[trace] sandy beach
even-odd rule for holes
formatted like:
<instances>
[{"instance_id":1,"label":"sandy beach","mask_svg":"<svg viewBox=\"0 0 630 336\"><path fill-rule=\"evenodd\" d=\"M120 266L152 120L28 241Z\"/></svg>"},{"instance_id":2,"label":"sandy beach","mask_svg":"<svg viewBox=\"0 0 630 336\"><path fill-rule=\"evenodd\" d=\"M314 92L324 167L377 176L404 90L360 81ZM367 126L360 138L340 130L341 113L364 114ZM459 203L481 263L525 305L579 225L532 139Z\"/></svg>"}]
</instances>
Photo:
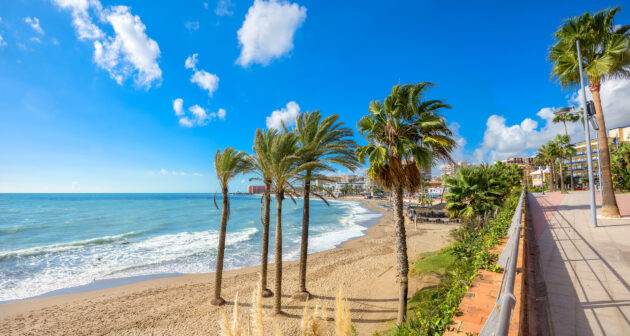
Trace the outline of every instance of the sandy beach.
<instances>
[{"instance_id":1,"label":"sandy beach","mask_svg":"<svg viewBox=\"0 0 630 336\"><path fill-rule=\"evenodd\" d=\"M210 273L161 278L93 291L60 295L20 301L0 305L0 334L7 335L221 335L219 320L221 308L231 315L234 305L234 298L238 290L242 320L247 322L252 293L257 283L260 267L253 266L224 273L223 297L228 301L223 307L211 306L210 301L214 287L214 274ZM363 201L369 209L382 212L384 216L375 224L368 228L365 236L344 243L338 248L309 255L307 286L313 296L310 301L311 307L317 304L327 306L329 319L334 313L334 298L339 287L343 287L344 295L350 303L353 324L359 335L370 335L375 331L387 329L396 315L397 287L395 280L395 256L392 219L388 212L369 201ZM290 298L297 288L298 276L298 261L284 262L283 279L283 315L271 316L272 298L263 299L266 334L272 335L272 321L276 321L286 336L298 334L304 303ZM450 231L455 225L421 223L416 231L412 222L406 221L410 262L420 253L436 250L448 244ZM435 284L435 276L411 276L410 281L410 295L423 286ZM274 275L270 263L269 287L273 289ZM329 323L329 330L333 330L334 323Z\"/></svg>"}]
</instances>

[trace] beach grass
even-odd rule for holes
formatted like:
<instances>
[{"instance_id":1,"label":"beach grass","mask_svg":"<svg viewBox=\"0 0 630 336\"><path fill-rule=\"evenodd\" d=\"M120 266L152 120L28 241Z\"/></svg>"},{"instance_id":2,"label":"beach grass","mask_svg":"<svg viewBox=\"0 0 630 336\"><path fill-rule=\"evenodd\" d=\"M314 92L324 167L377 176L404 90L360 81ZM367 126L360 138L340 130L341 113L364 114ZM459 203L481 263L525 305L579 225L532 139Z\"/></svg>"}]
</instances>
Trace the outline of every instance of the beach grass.
<instances>
[{"instance_id":1,"label":"beach grass","mask_svg":"<svg viewBox=\"0 0 630 336\"><path fill-rule=\"evenodd\" d=\"M455 258L450 247L447 247L437 251L427 252L419 254L419 259L415 261L412 267L412 272L416 274L430 274L435 273L440 275L444 275L447 269L455 262Z\"/></svg>"}]
</instances>

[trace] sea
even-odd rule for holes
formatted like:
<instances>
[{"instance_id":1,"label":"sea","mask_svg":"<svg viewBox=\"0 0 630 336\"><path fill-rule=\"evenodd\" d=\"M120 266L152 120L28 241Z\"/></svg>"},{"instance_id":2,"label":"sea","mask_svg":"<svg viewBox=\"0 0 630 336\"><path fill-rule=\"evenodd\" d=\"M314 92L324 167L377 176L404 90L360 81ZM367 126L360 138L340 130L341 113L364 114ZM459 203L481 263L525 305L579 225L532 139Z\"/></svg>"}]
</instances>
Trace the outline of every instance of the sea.
<instances>
[{"instance_id":1,"label":"sea","mask_svg":"<svg viewBox=\"0 0 630 336\"><path fill-rule=\"evenodd\" d=\"M0 302L18 300L101 281L165 274L186 274L211 272L215 270L221 211L215 207L215 199L220 209L222 202L221 195L205 194L0 194ZM366 229L382 215L367 209L357 202L331 200L327 206L323 201L310 199L309 253L331 249L343 242L364 235ZM261 197L254 195L230 195L230 216L228 221L224 269L234 269L260 264L262 235L261 212ZM286 199L283 204L282 222L283 234L283 260L297 260L299 256L303 201ZM275 217L276 202L272 196L270 230L269 262L274 260Z\"/></svg>"}]
</instances>

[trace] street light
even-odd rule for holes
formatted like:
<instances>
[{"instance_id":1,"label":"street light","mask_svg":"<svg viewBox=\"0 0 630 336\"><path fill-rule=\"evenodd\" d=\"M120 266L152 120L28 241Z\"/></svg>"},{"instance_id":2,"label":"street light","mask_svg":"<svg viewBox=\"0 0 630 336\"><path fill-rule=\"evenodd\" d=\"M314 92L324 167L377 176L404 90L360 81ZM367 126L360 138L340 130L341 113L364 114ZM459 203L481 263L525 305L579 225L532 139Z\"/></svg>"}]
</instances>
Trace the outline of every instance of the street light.
<instances>
[{"instance_id":1,"label":"street light","mask_svg":"<svg viewBox=\"0 0 630 336\"><path fill-rule=\"evenodd\" d=\"M588 177L589 183L590 204L591 216L591 225L595 228L597 225L594 192L594 180L592 162L592 154L589 122L597 130L598 126L593 117L595 115L588 112L589 108L589 104L585 102L586 109L581 111L585 120L584 124L585 132L585 150L587 154ZM571 111L575 112L574 107L564 107L556 109L553 114L563 114ZM593 103L589 101L589 103ZM584 97L584 90L583 95Z\"/></svg>"},{"instance_id":2,"label":"street light","mask_svg":"<svg viewBox=\"0 0 630 336\"><path fill-rule=\"evenodd\" d=\"M582 100L584 108L585 132L587 144L587 157L588 161L589 181L590 206L591 214L591 227L597 227L597 223L595 203L595 199L593 187L593 171L592 164L591 145L590 128L588 125L588 120L590 116L590 112L587 116L587 110L591 107L587 104L586 97L586 93L584 83L583 69L581 53L579 40L576 40L576 46L578 55L578 62L580 75L580 79L582 94Z\"/></svg>"}]
</instances>

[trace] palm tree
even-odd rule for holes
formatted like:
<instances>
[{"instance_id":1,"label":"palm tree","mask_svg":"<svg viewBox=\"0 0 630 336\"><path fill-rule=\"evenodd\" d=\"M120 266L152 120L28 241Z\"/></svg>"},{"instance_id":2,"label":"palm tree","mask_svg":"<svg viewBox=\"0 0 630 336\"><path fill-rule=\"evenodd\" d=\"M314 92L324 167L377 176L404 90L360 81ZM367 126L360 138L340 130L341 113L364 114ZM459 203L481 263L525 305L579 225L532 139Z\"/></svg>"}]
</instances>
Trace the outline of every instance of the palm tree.
<instances>
[{"instance_id":1,"label":"palm tree","mask_svg":"<svg viewBox=\"0 0 630 336\"><path fill-rule=\"evenodd\" d=\"M594 14L586 13L580 16L567 19L554 35L557 40L549 52L549 58L553 64L552 74L564 88L574 88L580 85L579 65L581 62L588 79L588 85L593 97L596 113L596 120L599 126L598 137L603 198L602 203L602 215L608 217L620 217L613 188L610 166L610 155L607 136L607 132L601 103L600 90L603 81L613 78L630 78L630 33L630 25L618 26L614 25L614 17L621 9L617 7L598 12ZM582 59L578 59L576 41L579 41ZM590 150L589 143L586 150Z\"/></svg>"},{"instance_id":2,"label":"palm tree","mask_svg":"<svg viewBox=\"0 0 630 336\"><path fill-rule=\"evenodd\" d=\"M506 190L510 190L508 183L513 183L506 174L498 174L497 169L494 169L487 165L460 168L453 177L448 177L445 182L445 186L449 188L449 192L444 196L447 202L446 209L450 217L459 217L467 220L476 219L487 214L496 209L502 204L504 195Z\"/></svg>"},{"instance_id":3,"label":"palm tree","mask_svg":"<svg viewBox=\"0 0 630 336\"><path fill-rule=\"evenodd\" d=\"M553 120L554 123L558 123L562 122L564 126L565 134L568 138L567 122L576 122L580 121L580 117L578 114L570 112L562 112L556 114ZM570 182L571 190L575 190L574 189L573 166L572 157L576 153L566 153L569 155L570 165Z\"/></svg>"},{"instance_id":4,"label":"palm tree","mask_svg":"<svg viewBox=\"0 0 630 336\"><path fill-rule=\"evenodd\" d=\"M264 208L264 213L262 217L263 234L261 260L261 280L262 297L268 297L273 296L273 292L267 288L268 249L269 241L270 208L271 196L271 188L272 182L270 168L270 152L273 139L277 136L278 132L274 129L264 130L257 129L255 136L253 149L254 155L250 156L250 161L254 171L258 176L257 180L261 180L265 186L265 192L263 196Z\"/></svg>"},{"instance_id":5,"label":"palm tree","mask_svg":"<svg viewBox=\"0 0 630 336\"><path fill-rule=\"evenodd\" d=\"M391 93L384 102L374 101L370 103L368 115L361 118L357 125L360 134L367 140L368 144L357 148L357 155L361 163L369 162L368 174L373 181L392 193L392 197L395 223L395 239L396 243L398 280L400 286L397 324L402 323L406 318L408 286L408 261L403 209L403 193L405 189L412 193L421 185L422 179L421 170L429 168L438 160L452 161L450 154L456 145L443 117L438 114L439 110L451 108L441 100L424 100L423 94L434 84L429 82L423 82L416 85L411 84L394 86Z\"/></svg>"},{"instance_id":6,"label":"palm tree","mask_svg":"<svg viewBox=\"0 0 630 336\"><path fill-rule=\"evenodd\" d=\"M359 166L354 153L357 145L355 141L351 139L353 133L351 129L343 126L344 122L337 122L339 116L335 114L323 119L319 111L301 113L297 116L294 131L300 142L300 165L303 170L304 187L303 194L304 198L300 255L299 290L292 297L304 300L308 299L309 293L306 288L306 279L308 244L309 217L311 182L316 179L324 179L318 173L335 170L330 164L339 165L353 170Z\"/></svg>"},{"instance_id":7,"label":"palm tree","mask_svg":"<svg viewBox=\"0 0 630 336\"><path fill-rule=\"evenodd\" d=\"M243 151L238 151L231 147L226 147L222 154L220 149L216 152L214 160L215 171L222 191L222 202L223 202L217 258L217 262L215 276L215 291L213 300L210 302L214 305L221 305L226 302L221 296L221 290L223 266L226 234L226 228L229 217L230 210L228 190L228 184L230 180L239 174L249 172L251 169L247 155ZM215 206L218 208L215 199Z\"/></svg>"},{"instance_id":8,"label":"palm tree","mask_svg":"<svg viewBox=\"0 0 630 336\"><path fill-rule=\"evenodd\" d=\"M555 139L556 151L557 158L559 159L559 163L561 192L563 194L567 193L564 182L564 178L563 161L566 154L565 149L569 142L569 136L557 135Z\"/></svg>"},{"instance_id":9,"label":"palm tree","mask_svg":"<svg viewBox=\"0 0 630 336\"><path fill-rule=\"evenodd\" d=\"M295 133L286 131L279 134L273 138L268 156L269 160L269 171L277 202L276 218L275 245L275 264L274 313L281 314L282 280L282 206L286 194L292 198L297 193L292 183L298 178L299 167L298 162L299 158L297 150L298 139Z\"/></svg>"},{"instance_id":10,"label":"palm tree","mask_svg":"<svg viewBox=\"0 0 630 336\"><path fill-rule=\"evenodd\" d=\"M556 181L555 165L555 161L557 157L557 145L552 140L546 144L541 146L536 155L548 165L551 171L550 172L551 179L550 184L550 191L555 191Z\"/></svg>"}]
</instances>

